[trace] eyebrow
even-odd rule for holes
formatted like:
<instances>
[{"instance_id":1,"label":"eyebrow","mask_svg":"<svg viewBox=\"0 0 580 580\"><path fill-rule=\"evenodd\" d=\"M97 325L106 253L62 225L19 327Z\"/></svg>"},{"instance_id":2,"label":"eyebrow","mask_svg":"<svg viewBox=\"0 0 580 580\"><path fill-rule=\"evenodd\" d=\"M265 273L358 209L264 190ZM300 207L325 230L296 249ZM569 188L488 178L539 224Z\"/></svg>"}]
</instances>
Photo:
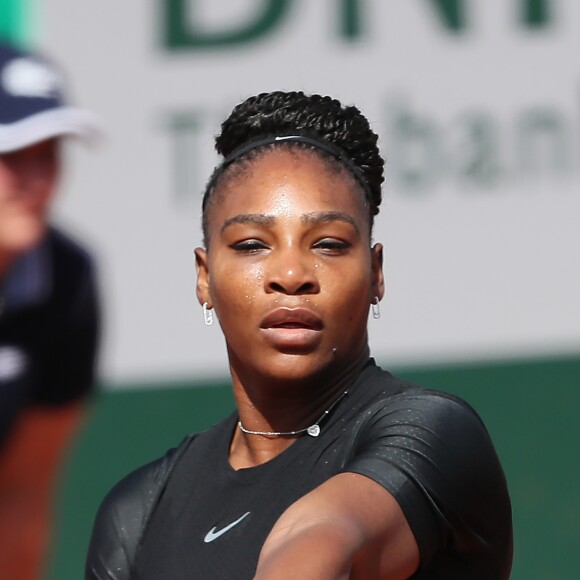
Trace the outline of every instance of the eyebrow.
<instances>
[{"instance_id":1,"label":"eyebrow","mask_svg":"<svg viewBox=\"0 0 580 580\"><path fill-rule=\"evenodd\" d=\"M359 228L354 219L349 215L345 213L337 211L327 211L325 212L313 212L302 215L300 219L304 225L314 225L338 221L346 223L350 225L359 233ZM266 214L239 214L225 221L221 229L222 234L226 228L235 224L249 224L261 226L270 227L274 225L276 221L276 217Z\"/></svg>"},{"instance_id":2,"label":"eyebrow","mask_svg":"<svg viewBox=\"0 0 580 580\"><path fill-rule=\"evenodd\" d=\"M351 225L359 233L359 229L357 223L351 216L345 213L337 211L328 211L326 212L315 212L304 214L301 218L302 224L315 225L321 223L326 223L336 221L340 221Z\"/></svg>"},{"instance_id":3,"label":"eyebrow","mask_svg":"<svg viewBox=\"0 0 580 580\"><path fill-rule=\"evenodd\" d=\"M262 226L271 226L275 223L275 219L273 216L269 216L265 214L239 214L225 221L221 228L221 234L228 227L235 224L250 224Z\"/></svg>"}]
</instances>

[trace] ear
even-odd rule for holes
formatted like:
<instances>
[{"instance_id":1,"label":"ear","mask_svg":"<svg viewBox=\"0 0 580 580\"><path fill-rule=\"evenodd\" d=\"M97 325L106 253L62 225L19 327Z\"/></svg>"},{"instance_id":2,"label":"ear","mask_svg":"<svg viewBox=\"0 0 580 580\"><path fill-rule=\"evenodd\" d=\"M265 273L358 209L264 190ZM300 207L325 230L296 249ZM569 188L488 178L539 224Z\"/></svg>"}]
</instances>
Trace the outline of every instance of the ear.
<instances>
[{"instance_id":1,"label":"ear","mask_svg":"<svg viewBox=\"0 0 580 580\"><path fill-rule=\"evenodd\" d=\"M208 255L206 250L199 247L195 249L196 268L197 276L196 292L199 303L202 305L206 302L208 303L208 307L212 308L212 303L210 293L210 279L208 259Z\"/></svg>"},{"instance_id":2,"label":"ear","mask_svg":"<svg viewBox=\"0 0 580 580\"><path fill-rule=\"evenodd\" d=\"M377 296L380 301L383 298L385 291L383 267L383 248L382 244L378 243L371 248L372 287L373 294L372 299Z\"/></svg>"}]
</instances>

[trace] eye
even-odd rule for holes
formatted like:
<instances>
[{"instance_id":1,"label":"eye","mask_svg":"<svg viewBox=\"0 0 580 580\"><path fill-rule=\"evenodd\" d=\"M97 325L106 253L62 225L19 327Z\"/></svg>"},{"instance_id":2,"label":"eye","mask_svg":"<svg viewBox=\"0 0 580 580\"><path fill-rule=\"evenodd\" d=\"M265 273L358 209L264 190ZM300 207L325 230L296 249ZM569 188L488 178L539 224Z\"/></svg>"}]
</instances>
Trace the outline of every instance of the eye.
<instances>
[{"instance_id":1,"label":"eye","mask_svg":"<svg viewBox=\"0 0 580 580\"><path fill-rule=\"evenodd\" d=\"M252 254L268 248L266 244L258 240L254 239L250 239L234 243L229 246L231 248L235 251L241 253Z\"/></svg>"},{"instance_id":2,"label":"eye","mask_svg":"<svg viewBox=\"0 0 580 580\"><path fill-rule=\"evenodd\" d=\"M340 239L334 238L323 238L312 245L314 249L321 251L326 254L335 255L339 255L344 253L351 247L351 243Z\"/></svg>"}]
</instances>

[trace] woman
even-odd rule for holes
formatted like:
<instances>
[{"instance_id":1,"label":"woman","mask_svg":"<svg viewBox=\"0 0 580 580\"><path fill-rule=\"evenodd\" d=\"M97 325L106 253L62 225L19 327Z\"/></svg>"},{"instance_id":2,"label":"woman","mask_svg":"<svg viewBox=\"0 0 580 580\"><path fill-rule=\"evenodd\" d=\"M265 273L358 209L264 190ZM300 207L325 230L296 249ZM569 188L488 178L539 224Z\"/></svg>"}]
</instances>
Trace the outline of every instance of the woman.
<instances>
[{"instance_id":1,"label":"woman","mask_svg":"<svg viewBox=\"0 0 580 580\"><path fill-rule=\"evenodd\" d=\"M99 510L85 571L89 579L225 579L401 579L405 578L508 579L512 547L510 504L503 472L482 421L466 403L447 394L425 390L399 380L379 368L369 356L366 326L370 306L375 317L384 291L381 244L371 245L373 218L380 206L384 164L376 146L377 138L360 112L326 96L278 92L251 97L232 111L215 143L224 160L209 181L203 202L204 249L197 248L197 293L207 325L216 313L225 336L237 411L206 432L191 436L163 458L134 472L114 488Z\"/></svg>"}]
</instances>

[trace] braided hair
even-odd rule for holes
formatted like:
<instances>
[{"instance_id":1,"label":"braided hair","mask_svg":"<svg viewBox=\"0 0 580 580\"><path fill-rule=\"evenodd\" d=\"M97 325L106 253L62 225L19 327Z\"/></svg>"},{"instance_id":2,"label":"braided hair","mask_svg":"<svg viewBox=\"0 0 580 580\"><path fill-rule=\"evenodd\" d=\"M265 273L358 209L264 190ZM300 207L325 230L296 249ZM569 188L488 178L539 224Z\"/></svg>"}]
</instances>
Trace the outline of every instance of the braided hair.
<instances>
[{"instance_id":1,"label":"braided hair","mask_svg":"<svg viewBox=\"0 0 580 580\"><path fill-rule=\"evenodd\" d=\"M384 161L379 152L377 144L378 137L372 130L368 121L355 106L343 106L338 100L317 94L309 95L302 92L290 92L276 91L252 96L235 107L228 118L222 123L221 132L216 138L215 149L226 159L215 170L207 185L202 204L204 241L208 243L208 210L214 198L213 194L223 176L235 168L241 168L261 154L265 148L282 147L313 150L329 162L351 171L363 189L367 198L371 228L374 216L378 214L382 196L381 185L384 179L383 174ZM303 143L299 140L275 142L274 138L288 135L304 137ZM310 139L319 143L319 147L309 144Z\"/></svg>"}]
</instances>

